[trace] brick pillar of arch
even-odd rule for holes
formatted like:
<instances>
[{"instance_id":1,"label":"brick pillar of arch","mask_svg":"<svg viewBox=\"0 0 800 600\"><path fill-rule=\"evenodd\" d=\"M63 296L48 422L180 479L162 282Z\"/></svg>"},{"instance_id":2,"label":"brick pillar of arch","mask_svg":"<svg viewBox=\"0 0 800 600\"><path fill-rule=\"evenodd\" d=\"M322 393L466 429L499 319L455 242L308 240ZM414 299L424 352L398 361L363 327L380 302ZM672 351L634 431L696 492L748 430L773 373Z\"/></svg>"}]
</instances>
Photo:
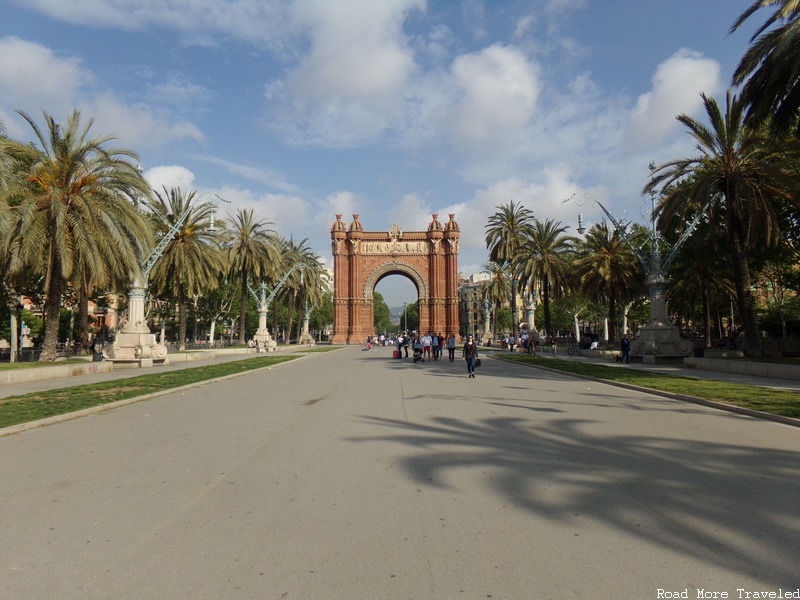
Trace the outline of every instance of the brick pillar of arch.
<instances>
[{"instance_id":1,"label":"brick pillar of arch","mask_svg":"<svg viewBox=\"0 0 800 600\"><path fill-rule=\"evenodd\" d=\"M368 336L375 335L373 297L374 287L382 277L394 273L408 276L414 282L419 294L420 330L446 334L458 331L457 259L460 231L452 213L448 222L443 228L435 213L426 232L404 232L396 224L386 232L365 232L356 214L348 228L341 220L341 215L336 215L336 221L331 228L332 248L334 263L334 327L332 344L363 344Z\"/></svg>"}]
</instances>

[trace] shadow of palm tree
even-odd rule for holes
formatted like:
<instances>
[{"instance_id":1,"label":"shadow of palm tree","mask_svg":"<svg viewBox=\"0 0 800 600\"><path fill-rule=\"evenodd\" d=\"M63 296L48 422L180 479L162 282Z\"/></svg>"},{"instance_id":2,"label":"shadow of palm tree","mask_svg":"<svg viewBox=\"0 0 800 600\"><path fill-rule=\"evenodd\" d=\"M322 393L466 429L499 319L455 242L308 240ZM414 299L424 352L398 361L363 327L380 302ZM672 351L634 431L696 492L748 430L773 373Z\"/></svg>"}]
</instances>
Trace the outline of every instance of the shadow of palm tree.
<instances>
[{"instance_id":1,"label":"shadow of palm tree","mask_svg":"<svg viewBox=\"0 0 800 600\"><path fill-rule=\"evenodd\" d=\"M722 567L794 590L800 583L800 452L738 444L637 435L610 436L599 433L594 421L556 417L546 422L507 417L487 418L476 422L441 416L425 424L365 416L364 421L388 429L385 435L357 438L350 441L381 441L405 444L416 449L412 455L398 459L414 482L448 489L450 472L467 466L489 478L487 483L501 502L509 502L542 518L566 523L577 514L651 543L656 544L713 567ZM540 407L520 405L535 411Z\"/></svg>"}]
</instances>

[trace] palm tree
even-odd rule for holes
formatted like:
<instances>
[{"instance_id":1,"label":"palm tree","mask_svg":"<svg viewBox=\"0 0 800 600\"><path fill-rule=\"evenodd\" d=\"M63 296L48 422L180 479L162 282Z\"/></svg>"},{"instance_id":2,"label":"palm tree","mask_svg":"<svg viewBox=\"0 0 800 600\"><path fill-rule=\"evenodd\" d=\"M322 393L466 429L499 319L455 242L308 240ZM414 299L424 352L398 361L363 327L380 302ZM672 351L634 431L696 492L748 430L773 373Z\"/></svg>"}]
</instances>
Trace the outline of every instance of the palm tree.
<instances>
[{"instance_id":1,"label":"palm tree","mask_svg":"<svg viewBox=\"0 0 800 600\"><path fill-rule=\"evenodd\" d=\"M514 261L515 271L518 275L521 287L531 292L541 290L544 308L545 332L551 335L551 324L550 303L551 295L558 296L567 283L570 275L567 255L573 250L575 238L563 235L567 227L548 219L543 222L535 219L531 236L523 239L521 250Z\"/></svg>"},{"instance_id":2,"label":"palm tree","mask_svg":"<svg viewBox=\"0 0 800 600\"><path fill-rule=\"evenodd\" d=\"M290 341L293 322L294 310L304 295L314 294L316 292L309 289L309 285L319 288L321 282L319 257L308 248L308 239L304 239L297 243L291 238L284 241L283 263L282 270L286 273L298 264L304 265L294 270L285 281L282 292L287 304L287 329L286 342Z\"/></svg>"},{"instance_id":3,"label":"palm tree","mask_svg":"<svg viewBox=\"0 0 800 600\"><path fill-rule=\"evenodd\" d=\"M265 219L258 220L253 209L239 209L232 221L231 235L227 250L232 273L236 275L240 283L239 344L244 344L246 335L246 311L249 294L248 283L252 280L275 277L280 263L278 239L274 231L268 227L273 224Z\"/></svg>"},{"instance_id":4,"label":"palm tree","mask_svg":"<svg viewBox=\"0 0 800 600\"><path fill-rule=\"evenodd\" d=\"M481 283L481 294L494 305L493 325L495 329L494 336L495 338L497 333L496 329L498 313L502 304L510 300L512 289L511 279L506 269L497 262L490 261L484 267L483 272L490 275L490 279Z\"/></svg>"},{"instance_id":5,"label":"palm tree","mask_svg":"<svg viewBox=\"0 0 800 600\"><path fill-rule=\"evenodd\" d=\"M589 229L583 242L578 248L578 258L573 262L581 290L594 300L600 302L608 302L609 342L615 341L616 313L616 303L631 296L640 288L644 278L641 267L632 251L623 238L619 231L609 229L608 224L604 220Z\"/></svg>"},{"instance_id":6,"label":"palm tree","mask_svg":"<svg viewBox=\"0 0 800 600\"><path fill-rule=\"evenodd\" d=\"M58 339L59 315L65 284L73 278L82 266L91 273L96 281L106 281L115 274L134 272L138 267L138 259L150 245L152 237L147 221L133 206L132 197L137 194L148 198L150 189L135 167L136 155L130 150L105 147L112 137L88 138L92 120L81 128L79 111L74 110L64 127L44 112L46 128L43 132L27 114L19 112L32 128L41 147L3 138L0 153L5 155L11 176L5 193L11 206L11 225L8 229L9 272L13 274L29 269L39 270L46 275L44 312L46 319L41 361L55 361Z\"/></svg>"},{"instance_id":7,"label":"palm tree","mask_svg":"<svg viewBox=\"0 0 800 600\"><path fill-rule=\"evenodd\" d=\"M307 305L314 305L321 302L323 294L322 267L319 256L308 247L308 239L303 239L297 246L297 254L300 261L304 266L302 270L300 284L297 289L297 304L298 310L304 311ZM298 340L301 324L303 319L298 319Z\"/></svg>"},{"instance_id":8,"label":"palm tree","mask_svg":"<svg viewBox=\"0 0 800 600\"><path fill-rule=\"evenodd\" d=\"M783 199L797 205L800 192L800 176L797 169L800 147L797 141L768 135L761 129L746 125L744 121L745 103L728 92L724 115L714 99L703 95L705 111L712 126L708 127L686 115L679 115L678 120L686 126L696 142L698 156L673 160L658 167L644 190L648 193L662 186L664 190L657 212L661 229L677 218L684 217L713 198L720 198L709 209L712 229L723 229L731 259L738 306L743 324L748 353L754 355L762 354L752 294L747 252L761 242L771 246L779 242L779 226L775 209L776 203Z\"/></svg>"},{"instance_id":9,"label":"palm tree","mask_svg":"<svg viewBox=\"0 0 800 600\"><path fill-rule=\"evenodd\" d=\"M490 217L486 226L485 240L487 248L490 252L490 260L504 266L511 266L519 253L524 239L532 237L534 216L530 210L511 200L509 204L497 206L498 211ZM511 282L511 305L513 318L512 331L516 337L519 318L517 307L517 275L512 271Z\"/></svg>"},{"instance_id":10,"label":"palm tree","mask_svg":"<svg viewBox=\"0 0 800 600\"><path fill-rule=\"evenodd\" d=\"M153 220L164 235L183 215L188 213L182 225L175 233L151 272L150 281L156 294L162 294L169 290L178 301L179 321L179 350L185 350L187 310L187 300L217 287L221 276L227 269L226 254L210 226L211 216L217 208L212 202L195 200L195 191L185 192L178 188L164 189L164 196L157 192L149 205L154 215L159 218ZM217 220L217 225L221 227L225 224Z\"/></svg>"},{"instance_id":11,"label":"palm tree","mask_svg":"<svg viewBox=\"0 0 800 600\"><path fill-rule=\"evenodd\" d=\"M731 28L731 33L735 31L756 12L761 8L776 7L774 12L756 31L750 39L751 44L733 74L732 85L741 86L741 98L747 109L747 121L756 125L769 120L774 131L784 131L793 127L798 128L798 112L800 108L800 0L757 0L738 18Z\"/></svg>"}]
</instances>

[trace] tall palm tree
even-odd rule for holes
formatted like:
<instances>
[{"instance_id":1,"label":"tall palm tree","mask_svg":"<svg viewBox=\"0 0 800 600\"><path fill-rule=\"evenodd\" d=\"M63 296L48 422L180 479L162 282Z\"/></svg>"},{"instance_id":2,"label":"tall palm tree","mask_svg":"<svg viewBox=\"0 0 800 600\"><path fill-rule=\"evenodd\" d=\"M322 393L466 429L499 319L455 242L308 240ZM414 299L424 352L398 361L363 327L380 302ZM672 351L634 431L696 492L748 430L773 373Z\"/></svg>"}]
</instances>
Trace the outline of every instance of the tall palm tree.
<instances>
[{"instance_id":1,"label":"tall palm tree","mask_svg":"<svg viewBox=\"0 0 800 600\"><path fill-rule=\"evenodd\" d=\"M239 209L231 224L230 238L227 249L231 271L238 279L240 283L239 344L244 344L246 335L246 311L249 294L248 285L251 280L256 280L274 278L277 274L280 262L279 243L276 233L268 227L273 223L265 219L257 219L253 209Z\"/></svg>"},{"instance_id":2,"label":"tall palm tree","mask_svg":"<svg viewBox=\"0 0 800 600\"><path fill-rule=\"evenodd\" d=\"M321 302L323 294L322 265L320 261L320 257L309 248L308 243L308 239L303 239L297 246L297 252L300 262L304 265L300 284L297 288L297 307L299 311L304 311L307 305L314 305ZM298 340L302 319L298 319L297 328L298 326Z\"/></svg>"},{"instance_id":3,"label":"tall palm tree","mask_svg":"<svg viewBox=\"0 0 800 600\"><path fill-rule=\"evenodd\" d=\"M212 202L195 199L195 191L186 192L178 188L164 189L164 196L158 192L148 205L157 219L153 219L162 233L166 233L183 215L188 213L183 224L173 236L151 272L150 281L156 294L162 294L170 289L178 303L179 319L179 350L185 350L187 310L187 301L207 290L215 289L219 285L220 276L227 271L227 260L220 239L210 227L211 216L217 208ZM217 221L217 226L223 226L223 222Z\"/></svg>"},{"instance_id":4,"label":"tall palm tree","mask_svg":"<svg viewBox=\"0 0 800 600\"><path fill-rule=\"evenodd\" d=\"M797 167L800 156L800 145L796 140L768 135L761 129L746 125L744 121L744 102L728 91L724 115L715 99L703 95L705 110L710 122L710 128L686 115L679 115L678 120L685 125L696 142L699 155L674 160L659 166L644 189L648 193L663 186L664 192L656 211L659 216L659 227L665 227L677 217L684 217L717 196L720 200L708 209L712 228L724 230L731 261L739 311L743 324L748 353L754 355L762 354L751 287L748 251L761 241L771 246L779 241L779 226L774 205L782 199L797 205L800 197L800 176Z\"/></svg>"},{"instance_id":5,"label":"tall palm tree","mask_svg":"<svg viewBox=\"0 0 800 600\"><path fill-rule=\"evenodd\" d=\"M287 272L299 263L304 266L294 270L287 279L281 292L286 301L287 311L287 344L291 337L291 333L295 308L298 304L298 300L302 295L309 284L308 277L321 280L318 273L320 268L319 257L310 250L307 239L296 242L291 238L286 240L284 246L282 271ZM312 274L316 271L317 275Z\"/></svg>"},{"instance_id":6,"label":"tall palm tree","mask_svg":"<svg viewBox=\"0 0 800 600\"><path fill-rule=\"evenodd\" d=\"M150 196L150 188L135 167L137 156L130 150L106 147L111 137L88 138L92 120L81 128L80 111L74 110L64 127L44 112L45 127L42 131L27 114L19 113L33 129L40 146L2 138L0 153L4 155L12 173L6 193L12 206L11 225L8 229L9 272L14 273L33 268L46 274L44 311L46 319L41 361L55 361L61 302L66 284L83 264L97 280L105 280L113 274L134 272L138 267L138 259L150 245L152 237L147 221L133 206L133 195Z\"/></svg>"},{"instance_id":7,"label":"tall palm tree","mask_svg":"<svg viewBox=\"0 0 800 600\"><path fill-rule=\"evenodd\" d=\"M481 283L481 294L494 305L494 313L492 322L495 330L494 336L495 338L497 333L496 329L498 313L502 304L509 301L511 297L512 289L511 279L508 272L503 266L496 262L490 261L484 267L483 272L490 275L490 279Z\"/></svg>"},{"instance_id":8,"label":"tall palm tree","mask_svg":"<svg viewBox=\"0 0 800 600\"><path fill-rule=\"evenodd\" d=\"M608 303L609 335L609 342L615 341L616 313L617 302L626 299L639 290L644 279L641 267L632 251L625 241L620 232L609 228L607 222L604 220L589 229L584 240L577 249L578 257L573 263L581 290L594 300Z\"/></svg>"},{"instance_id":9,"label":"tall palm tree","mask_svg":"<svg viewBox=\"0 0 800 600\"><path fill-rule=\"evenodd\" d=\"M524 240L532 236L534 216L532 211L511 200L509 204L497 206L498 211L490 217L486 226L485 240L487 248L490 252L490 260L504 266L512 266L515 258L519 253ZM512 284L511 301L512 314L513 318L512 331L516 338L519 322L519 317L517 307L517 275L512 271L511 284Z\"/></svg>"},{"instance_id":10,"label":"tall palm tree","mask_svg":"<svg viewBox=\"0 0 800 600\"><path fill-rule=\"evenodd\" d=\"M520 286L530 292L541 290L544 308L545 332L551 334L551 324L550 303L551 295L558 296L567 283L570 275L567 255L573 251L575 238L563 235L567 227L549 219L543 222L535 219L531 236L523 239L521 250L514 260L515 270L519 278Z\"/></svg>"},{"instance_id":11,"label":"tall palm tree","mask_svg":"<svg viewBox=\"0 0 800 600\"><path fill-rule=\"evenodd\" d=\"M751 44L735 70L732 81L735 86L741 86L741 99L747 107L747 120L755 125L769 120L774 131L783 131L800 127L798 119L800 108L800 0L757 0L737 19L731 28L732 33L761 8L775 7L773 14L758 28L750 39Z\"/></svg>"}]
</instances>

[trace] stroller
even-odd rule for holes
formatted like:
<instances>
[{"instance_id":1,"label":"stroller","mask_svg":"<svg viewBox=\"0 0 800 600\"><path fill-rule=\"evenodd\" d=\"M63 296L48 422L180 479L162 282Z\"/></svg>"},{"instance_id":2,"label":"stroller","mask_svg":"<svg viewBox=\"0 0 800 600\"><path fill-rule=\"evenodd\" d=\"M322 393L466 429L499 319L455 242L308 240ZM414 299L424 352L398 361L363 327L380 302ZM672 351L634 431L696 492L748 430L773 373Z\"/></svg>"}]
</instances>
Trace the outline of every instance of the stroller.
<instances>
[{"instance_id":1,"label":"stroller","mask_svg":"<svg viewBox=\"0 0 800 600\"><path fill-rule=\"evenodd\" d=\"M421 345L414 345L413 350L413 363L416 363L423 360L423 349Z\"/></svg>"}]
</instances>

